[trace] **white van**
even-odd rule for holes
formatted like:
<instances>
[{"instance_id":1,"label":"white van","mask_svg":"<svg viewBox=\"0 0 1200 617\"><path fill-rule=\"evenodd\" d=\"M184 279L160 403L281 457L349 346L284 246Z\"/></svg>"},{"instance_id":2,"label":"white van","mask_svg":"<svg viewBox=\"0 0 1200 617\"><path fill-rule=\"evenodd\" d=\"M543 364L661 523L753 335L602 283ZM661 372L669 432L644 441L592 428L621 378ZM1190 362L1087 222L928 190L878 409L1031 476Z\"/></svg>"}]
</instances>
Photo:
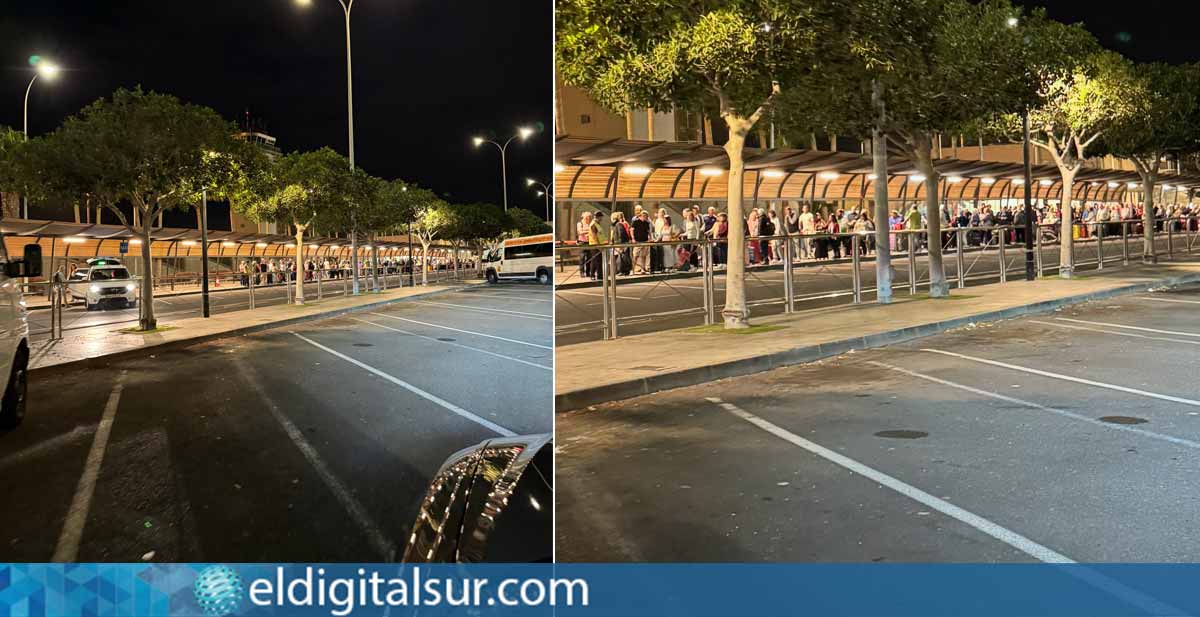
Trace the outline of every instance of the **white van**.
<instances>
[{"instance_id":1,"label":"white van","mask_svg":"<svg viewBox=\"0 0 1200 617\"><path fill-rule=\"evenodd\" d=\"M26 244L22 258L10 259L4 242L0 239L0 259L3 263L0 273L0 373L3 377L3 394L0 398L0 429L15 428L24 418L26 405L27 377L30 345L26 306L24 301L20 279L24 277L40 277L42 273L42 248L36 244Z\"/></svg>"},{"instance_id":2,"label":"white van","mask_svg":"<svg viewBox=\"0 0 1200 617\"><path fill-rule=\"evenodd\" d=\"M554 249L553 234L538 235L505 240L502 246L489 252L484 259L486 267L485 274L488 282L494 284L502 280L524 280L535 279L543 285L549 285L552 281Z\"/></svg>"}]
</instances>

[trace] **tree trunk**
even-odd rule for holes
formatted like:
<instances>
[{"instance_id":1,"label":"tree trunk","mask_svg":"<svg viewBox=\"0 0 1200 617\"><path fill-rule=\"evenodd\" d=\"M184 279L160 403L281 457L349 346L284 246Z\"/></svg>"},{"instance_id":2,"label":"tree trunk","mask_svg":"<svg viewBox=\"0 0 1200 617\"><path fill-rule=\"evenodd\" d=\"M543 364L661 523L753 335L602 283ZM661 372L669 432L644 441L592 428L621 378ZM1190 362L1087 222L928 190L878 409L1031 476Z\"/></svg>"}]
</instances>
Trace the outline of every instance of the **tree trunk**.
<instances>
[{"instance_id":1,"label":"tree trunk","mask_svg":"<svg viewBox=\"0 0 1200 617\"><path fill-rule=\"evenodd\" d=\"M939 184L939 176L932 160L932 142L928 134L917 136L914 150L917 167L925 177L924 181L929 273L930 281L930 297L937 298L950 296L950 289L945 275L942 257L942 249ZM914 272L909 276L915 276Z\"/></svg>"},{"instance_id":2,"label":"tree trunk","mask_svg":"<svg viewBox=\"0 0 1200 617\"><path fill-rule=\"evenodd\" d=\"M156 330L157 322L154 315L153 298L153 278L151 250L151 217L143 215L141 230L142 242L141 247L143 267L143 273L140 292L141 310L139 320L139 326L142 331Z\"/></svg>"},{"instance_id":3,"label":"tree trunk","mask_svg":"<svg viewBox=\"0 0 1200 617\"><path fill-rule=\"evenodd\" d=\"M422 261L421 265L422 269L422 285L428 285L428 263L429 243L423 239L421 240L422 248Z\"/></svg>"},{"instance_id":4,"label":"tree trunk","mask_svg":"<svg viewBox=\"0 0 1200 617\"><path fill-rule=\"evenodd\" d=\"M303 261L303 248L304 228L298 225L294 225L295 229L296 259L296 279L294 304L299 305L305 305L304 288L304 280L305 269Z\"/></svg>"},{"instance_id":5,"label":"tree trunk","mask_svg":"<svg viewBox=\"0 0 1200 617\"><path fill-rule=\"evenodd\" d=\"M888 304L892 303L892 267L890 261L890 238L889 221L887 152L886 135L882 129L885 118L885 110L882 98L882 85L875 80L872 85L872 101L878 112L877 122L872 132L872 151L873 169L876 179L873 186L875 202L876 274L877 304Z\"/></svg>"},{"instance_id":6,"label":"tree trunk","mask_svg":"<svg viewBox=\"0 0 1200 617\"><path fill-rule=\"evenodd\" d=\"M1062 177L1063 195L1060 206L1065 214L1060 222L1060 266L1059 277L1065 279L1074 278L1074 259L1073 242L1074 238L1073 225L1073 202L1072 198L1073 182L1077 170L1060 166L1060 172Z\"/></svg>"},{"instance_id":7,"label":"tree trunk","mask_svg":"<svg viewBox=\"0 0 1200 617\"><path fill-rule=\"evenodd\" d=\"M380 267L378 255L377 237L373 232L371 235L371 249L373 272L373 289L378 294L381 290L379 272Z\"/></svg>"},{"instance_id":8,"label":"tree trunk","mask_svg":"<svg viewBox=\"0 0 1200 617\"><path fill-rule=\"evenodd\" d=\"M728 239L725 306L722 312L726 329L749 327L749 312L746 304L745 285L745 222L743 216L743 190L744 159L743 153L746 136L751 127L750 122L743 117L729 115L725 117L729 129L729 138L724 147L729 159L727 214L728 220Z\"/></svg>"},{"instance_id":9,"label":"tree trunk","mask_svg":"<svg viewBox=\"0 0 1200 617\"><path fill-rule=\"evenodd\" d=\"M1144 234L1143 263L1148 264L1157 264L1157 257L1155 246L1154 191L1158 173L1148 172L1141 174L1143 181L1144 206L1143 217Z\"/></svg>"},{"instance_id":10,"label":"tree trunk","mask_svg":"<svg viewBox=\"0 0 1200 617\"><path fill-rule=\"evenodd\" d=\"M81 219L81 211L80 206L77 201L74 205L74 222L79 225L81 222L80 217Z\"/></svg>"}]
</instances>

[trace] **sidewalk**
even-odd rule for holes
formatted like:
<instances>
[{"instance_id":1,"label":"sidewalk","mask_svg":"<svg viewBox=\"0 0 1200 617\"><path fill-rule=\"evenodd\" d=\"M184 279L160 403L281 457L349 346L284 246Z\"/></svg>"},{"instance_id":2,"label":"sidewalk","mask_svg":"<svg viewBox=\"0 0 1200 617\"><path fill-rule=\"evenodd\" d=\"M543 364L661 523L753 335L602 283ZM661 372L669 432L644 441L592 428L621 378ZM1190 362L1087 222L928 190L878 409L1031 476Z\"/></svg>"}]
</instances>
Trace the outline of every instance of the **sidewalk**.
<instances>
[{"instance_id":1,"label":"sidewalk","mask_svg":"<svg viewBox=\"0 0 1200 617\"><path fill-rule=\"evenodd\" d=\"M883 346L942 332L975 322L997 320L1053 310L1068 305L1147 289L1200 281L1200 257L1182 257L1153 266L1135 265L1088 272L1073 281L1047 277L1033 282L1016 281L952 290L952 299L902 298L889 305L866 304L751 319L754 326L769 326L758 332L723 331L718 328L688 328L556 348L556 411L561 411L706 382L839 355L851 350Z\"/></svg>"},{"instance_id":2,"label":"sidewalk","mask_svg":"<svg viewBox=\"0 0 1200 617\"><path fill-rule=\"evenodd\" d=\"M205 341L367 310L413 298L459 289L484 283L478 280L469 280L456 284L437 284L388 290L381 293L347 297L333 297L299 306L287 304L217 314L207 319L199 317L159 322L160 331L147 334L126 332L126 326L95 327L57 341L38 341L33 344L30 366L32 370L72 363L93 361L108 362L115 356L135 355L195 344Z\"/></svg>"}]
</instances>

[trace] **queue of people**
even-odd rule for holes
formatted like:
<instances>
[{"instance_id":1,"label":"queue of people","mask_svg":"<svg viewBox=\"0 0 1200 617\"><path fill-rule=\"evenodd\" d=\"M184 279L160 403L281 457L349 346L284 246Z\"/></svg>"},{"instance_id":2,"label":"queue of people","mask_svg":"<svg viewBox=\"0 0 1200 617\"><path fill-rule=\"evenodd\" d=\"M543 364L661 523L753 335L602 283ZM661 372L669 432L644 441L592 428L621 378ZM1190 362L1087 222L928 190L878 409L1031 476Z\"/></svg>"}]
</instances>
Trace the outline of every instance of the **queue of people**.
<instances>
[{"instance_id":1,"label":"queue of people","mask_svg":"<svg viewBox=\"0 0 1200 617\"><path fill-rule=\"evenodd\" d=\"M653 212L637 204L630 219L620 210L607 215L599 211L583 212L576 224L576 243L582 247L579 276L599 281L602 275L602 245L634 245L615 249L614 264L617 275L626 276L690 270L701 266L703 240L711 244L713 268L724 268L728 260L728 215L711 206L702 212L699 204L683 208L679 222L665 207ZM857 250L864 256L874 253L876 224L870 210L862 207L813 209L809 204L749 209L744 220L748 265L783 264L789 252L794 262L831 260L851 256L857 235ZM940 208L941 246L953 249L960 237L955 228L966 228L962 236L967 247L994 245L1002 232L1007 243L1024 243L1026 216L1023 205L946 203ZM1130 204L1084 203L1072 207L1073 238L1084 239L1099 235L1120 236L1123 221L1128 221L1128 234L1141 234L1142 205ZM928 224L923 203L891 211L885 224L887 229L902 232L890 234L890 250L899 252L928 250ZM1200 208L1187 205L1157 205L1155 213L1156 231L1196 231ZM1062 208L1056 204L1039 203L1034 210L1035 223L1043 241L1058 242Z\"/></svg>"}]
</instances>

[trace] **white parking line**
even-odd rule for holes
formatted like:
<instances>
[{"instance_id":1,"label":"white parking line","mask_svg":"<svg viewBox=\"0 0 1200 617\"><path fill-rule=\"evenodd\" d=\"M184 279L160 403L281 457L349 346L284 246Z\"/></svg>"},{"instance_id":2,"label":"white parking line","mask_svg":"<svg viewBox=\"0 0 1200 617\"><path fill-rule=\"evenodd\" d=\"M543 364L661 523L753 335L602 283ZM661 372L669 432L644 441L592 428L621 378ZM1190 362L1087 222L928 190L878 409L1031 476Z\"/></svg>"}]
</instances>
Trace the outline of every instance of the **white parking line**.
<instances>
[{"instance_id":1,"label":"white parking line","mask_svg":"<svg viewBox=\"0 0 1200 617\"><path fill-rule=\"evenodd\" d=\"M369 365L321 344L298 333L292 331L292 334L311 345L362 368L454 413L501 435L508 437L516 436L515 432L468 411L441 398Z\"/></svg>"},{"instance_id":2,"label":"white parking line","mask_svg":"<svg viewBox=\"0 0 1200 617\"><path fill-rule=\"evenodd\" d=\"M567 289L562 290L556 290L556 293L567 293L591 296L596 297L603 297L602 292L589 292ZM631 296L623 296L619 295L615 296L619 299L630 300L639 300L641 297Z\"/></svg>"},{"instance_id":3,"label":"white parking line","mask_svg":"<svg viewBox=\"0 0 1200 617\"><path fill-rule=\"evenodd\" d=\"M544 298L534 298L529 295L524 295L498 292L494 291L476 291L472 292L449 292L443 295L458 295L478 298L483 297L514 301L547 302L552 302L552 299ZM537 295L550 295L544 292Z\"/></svg>"},{"instance_id":4,"label":"white parking line","mask_svg":"<svg viewBox=\"0 0 1200 617\"><path fill-rule=\"evenodd\" d=\"M525 360L454 342L446 341L409 331L388 326L375 322L354 317L350 319L382 328L392 331L432 341L437 343L461 348L523 364L548 371L553 371L552 367L530 362Z\"/></svg>"},{"instance_id":5,"label":"white parking line","mask_svg":"<svg viewBox=\"0 0 1200 617\"><path fill-rule=\"evenodd\" d=\"M1064 324L1038 320L1031 320L1031 323L1069 329L1095 332L1104 334L1138 338L1187 344L1200 345L1200 341L1161 337L1126 332L1122 332L1089 327Z\"/></svg>"},{"instance_id":6,"label":"white parking line","mask_svg":"<svg viewBox=\"0 0 1200 617\"><path fill-rule=\"evenodd\" d=\"M89 515L92 500L124 385L126 371L122 370L116 378L95 433L94 439L70 505L51 560L55 562L74 562L77 557L83 531Z\"/></svg>"},{"instance_id":7,"label":"white parking line","mask_svg":"<svg viewBox=\"0 0 1200 617\"><path fill-rule=\"evenodd\" d=\"M1200 300L1169 299L1167 298L1156 297L1147 296L1137 298L1139 299L1172 303L1200 304Z\"/></svg>"},{"instance_id":8,"label":"white parking line","mask_svg":"<svg viewBox=\"0 0 1200 617\"><path fill-rule=\"evenodd\" d=\"M445 303L420 300L413 300L412 303L430 305L450 307L481 312L503 314L509 316L528 318L546 321L554 318L545 314L525 312L500 309L489 307L483 307Z\"/></svg>"},{"instance_id":9,"label":"white parking line","mask_svg":"<svg viewBox=\"0 0 1200 617\"><path fill-rule=\"evenodd\" d=\"M495 339L518 344L549 350L554 348L549 346L492 335L472 331L464 330L447 326L429 323L382 313L372 312L372 314L392 319L414 323L431 327L439 328L482 337Z\"/></svg>"},{"instance_id":10,"label":"white parking line","mask_svg":"<svg viewBox=\"0 0 1200 617\"><path fill-rule=\"evenodd\" d=\"M1089 321L1058 317L1056 320L1069 322L1118 328L1172 335L1195 337L1200 337L1199 333L1193 333L1149 328L1119 324L1102 322Z\"/></svg>"},{"instance_id":11,"label":"white parking line","mask_svg":"<svg viewBox=\"0 0 1200 617\"><path fill-rule=\"evenodd\" d=\"M72 443L95 433L97 427L85 426L78 426L69 432L61 434L19 451L0 459L0 471L7 467L17 465L51 452L58 448Z\"/></svg>"},{"instance_id":12,"label":"white parking line","mask_svg":"<svg viewBox=\"0 0 1200 617\"><path fill-rule=\"evenodd\" d=\"M373 549L387 562L394 561L395 543L388 538L374 521L362 503L357 500L350 489L333 473L317 451L304 437L302 432L280 411L279 407L267 393L251 367L239 359L234 358L239 372L258 395L270 412L316 472L366 536Z\"/></svg>"},{"instance_id":13,"label":"white parking line","mask_svg":"<svg viewBox=\"0 0 1200 617\"><path fill-rule=\"evenodd\" d=\"M1019 534L888 475L788 431L766 420L718 398L706 399L719 406L728 412L773 435L859 475L863 476L963 523L1043 562L1063 564L1074 563L1072 559Z\"/></svg>"},{"instance_id":14,"label":"white parking line","mask_svg":"<svg viewBox=\"0 0 1200 617\"><path fill-rule=\"evenodd\" d=\"M1200 442L1193 441L1130 426L1107 423L1087 416L992 392L980 389L877 361L868 361L867 363L881 367L920 379L995 399L1059 415L1067 418L1084 422L1103 428L1135 434L1195 449L1200 449Z\"/></svg>"},{"instance_id":15,"label":"white parking line","mask_svg":"<svg viewBox=\"0 0 1200 617\"><path fill-rule=\"evenodd\" d=\"M1113 384L1085 379L991 360L969 356L952 352L934 349L922 349L921 351L943 355L995 366L1056 379L1078 383L1166 401L1175 402L1191 406L1200 407L1200 401L1141 390Z\"/></svg>"}]
</instances>

